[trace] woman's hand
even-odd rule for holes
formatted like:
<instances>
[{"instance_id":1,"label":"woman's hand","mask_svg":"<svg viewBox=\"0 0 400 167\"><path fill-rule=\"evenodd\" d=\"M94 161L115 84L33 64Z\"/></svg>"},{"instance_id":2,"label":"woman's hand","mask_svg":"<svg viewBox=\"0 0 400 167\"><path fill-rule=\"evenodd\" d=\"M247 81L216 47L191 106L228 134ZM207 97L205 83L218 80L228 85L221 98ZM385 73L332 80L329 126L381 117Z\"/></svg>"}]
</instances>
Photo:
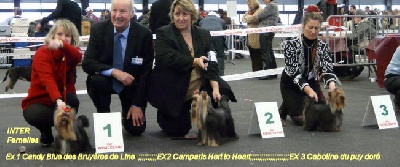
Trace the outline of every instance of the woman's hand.
<instances>
[{"instance_id":1,"label":"woman's hand","mask_svg":"<svg viewBox=\"0 0 400 167\"><path fill-rule=\"evenodd\" d=\"M61 100L62 99L57 99L56 104L57 102L57 110L64 110L66 107L66 103Z\"/></svg>"},{"instance_id":2,"label":"woman's hand","mask_svg":"<svg viewBox=\"0 0 400 167\"><path fill-rule=\"evenodd\" d=\"M334 81L331 81L328 86L329 90L328 88L328 92L332 92L336 89L336 85Z\"/></svg>"},{"instance_id":3,"label":"woman's hand","mask_svg":"<svg viewBox=\"0 0 400 167\"><path fill-rule=\"evenodd\" d=\"M304 91L309 97L317 102L318 102L318 97L315 91L309 86L305 86Z\"/></svg>"},{"instance_id":4,"label":"woman's hand","mask_svg":"<svg viewBox=\"0 0 400 167\"><path fill-rule=\"evenodd\" d=\"M221 94L220 94L218 89L215 90L215 88L212 93L213 97L213 98L215 101L216 102L220 101L221 99Z\"/></svg>"},{"instance_id":5,"label":"woman's hand","mask_svg":"<svg viewBox=\"0 0 400 167\"><path fill-rule=\"evenodd\" d=\"M61 40L52 39L50 40L45 40L44 43L48 49L52 50L56 50L60 48L62 48L63 44Z\"/></svg>"},{"instance_id":6,"label":"woman's hand","mask_svg":"<svg viewBox=\"0 0 400 167\"><path fill-rule=\"evenodd\" d=\"M207 60L208 62L208 58L206 56L202 56L199 58L195 58L194 60L194 64L192 65L197 66L198 66L202 69L207 70L208 65Z\"/></svg>"},{"instance_id":7,"label":"woman's hand","mask_svg":"<svg viewBox=\"0 0 400 167\"><path fill-rule=\"evenodd\" d=\"M213 92L212 93L213 99L217 102L221 99L221 95L219 91L219 85L217 81L211 80L210 79L210 84L212 88Z\"/></svg>"}]
</instances>

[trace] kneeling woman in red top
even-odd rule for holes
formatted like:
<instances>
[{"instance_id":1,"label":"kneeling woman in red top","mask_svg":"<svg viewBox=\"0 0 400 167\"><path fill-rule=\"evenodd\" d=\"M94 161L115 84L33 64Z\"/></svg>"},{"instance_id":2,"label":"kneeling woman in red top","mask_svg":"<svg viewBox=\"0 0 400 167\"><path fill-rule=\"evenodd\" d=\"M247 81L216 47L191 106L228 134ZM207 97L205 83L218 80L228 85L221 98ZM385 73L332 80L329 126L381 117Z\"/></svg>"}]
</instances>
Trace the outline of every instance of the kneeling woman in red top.
<instances>
[{"instance_id":1,"label":"kneeling woman in red top","mask_svg":"<svg viewBox=\"0 0 400 167\"><path fill-rule=\"evenodd\" d=\"M56 21L54 25L46 36L44 41L45 46L39 48L36 52L33 59L32 66L31 82L27 97L23 99L22 103L23 115L26 121L31 125L39 129L41 133L40 142L41 146L48 146L55 140L52 134L53 118L55 107L59 109L64 109L68 105L77 110L78 112L79 102L76 95L75 83L76 67L82 58L82 54L79 48L79 34L74 24L67 20L61 19Z\"/></svg>"}]
</instances>

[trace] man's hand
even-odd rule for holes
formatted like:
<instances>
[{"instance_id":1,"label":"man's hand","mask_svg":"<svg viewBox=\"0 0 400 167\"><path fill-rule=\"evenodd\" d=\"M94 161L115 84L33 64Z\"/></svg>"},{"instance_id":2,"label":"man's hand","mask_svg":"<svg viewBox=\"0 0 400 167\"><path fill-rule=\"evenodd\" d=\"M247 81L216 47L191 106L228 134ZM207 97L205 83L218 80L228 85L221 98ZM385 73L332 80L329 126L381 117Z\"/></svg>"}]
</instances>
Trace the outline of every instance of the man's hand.
<instances>
[{"instance_id":1,"label":"man's hand","mask_svg":"<svg viewBox=\"0 0 400 167\"><path fill-rule=\"evenodd\" d=\"M141 107L131 106L128 111L126 119L132 118L132 122L133 126L141 126L143 125L145 121L145 117L144 116L141 108L139 108Z\"/></svg>"},{"instance_id":2,"label":"man's hand","mask_svg":"<svg viewBox=\"0 0 400 167\"><path fill-rule=\"evenodd\" d=\"M122 71L118 69L113 69L111 73L111 75L119 81L125 86L131 85L135 78L133 76L126 72Z\"/></svg>"}]
</instances>

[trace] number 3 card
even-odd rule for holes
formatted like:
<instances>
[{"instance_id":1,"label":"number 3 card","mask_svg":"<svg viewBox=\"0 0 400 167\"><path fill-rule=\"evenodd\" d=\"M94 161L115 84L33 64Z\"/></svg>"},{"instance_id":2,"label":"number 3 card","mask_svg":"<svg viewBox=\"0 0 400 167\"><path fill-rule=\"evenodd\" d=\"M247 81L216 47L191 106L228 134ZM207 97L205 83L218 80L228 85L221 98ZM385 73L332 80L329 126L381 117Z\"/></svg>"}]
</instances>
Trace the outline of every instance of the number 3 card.
<instances>
[{"instance_id":1,"label":"number 3 card","mask_svg":"<svg viewBox=\"0 0 400 167\"><path fill-rule=\"evenodd\" d=\"M383 95L381 96L370 96L370 99L368 103L364 117L362 126L367 126L374 125L378 124L379 128L380 129L397 128L398 124L390 97L390 95Z\"/></svg>"},{"instance_id":2,"label":"number 3 card","mask_svg":"<svg viewBox=\"0 0 400 167\"><path fill-rule=\"evenodd\" d=\"M258 102L253 104L255 105L251 118L251 120L249 129L248 134L256 134L261 133L262 138L264 138L285 137L283 131L282 124L278 110L278 106L276 102Z\"/></svg>"},{"instance_id":3,"label":"number 3 card","mask_svg":"<svg viewBox=\"0 0 400 167\"><path fill-rule=\"evenodd\" d=\"M93 113L94 123L95 145L96 149L96 153L119 152L124 152L124 144L122 134L122 130L121 113L119 112L113 112L111 113Z\"/></svg>"}]
</instances>

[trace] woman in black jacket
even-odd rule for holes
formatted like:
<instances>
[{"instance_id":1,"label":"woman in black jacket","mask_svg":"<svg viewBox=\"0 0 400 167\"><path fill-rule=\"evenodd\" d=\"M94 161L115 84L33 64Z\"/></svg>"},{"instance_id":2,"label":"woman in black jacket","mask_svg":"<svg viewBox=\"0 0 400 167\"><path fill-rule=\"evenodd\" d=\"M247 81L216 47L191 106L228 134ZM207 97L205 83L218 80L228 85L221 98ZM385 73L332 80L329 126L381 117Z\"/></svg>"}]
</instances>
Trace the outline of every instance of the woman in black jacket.
<instances>
[{"instance_id":1,"label":"woman in black jacket","mask_svg":"<svg viewBox=\"0 0 400 167\"><path fill-rule=\"evenodd\" d=\"M221 97L218 81L220 79L218 75L218 66L215 57L207 57L210 50L211 38L209 31L203 29L193 25L197 19L197 12L193 4L190 0L175 0L172 5L170 15L172 23L156 30L155 50L156 54L155 66L152 76L149 100L151 104L157 108L157 121L162 130L169 136L178 137L185 136L191 128L190 110L192 100L193 92L198 91L203 87L209 87L210 93L212 97L215 101L219 101Z\"/></svg>"}]
</instances>

